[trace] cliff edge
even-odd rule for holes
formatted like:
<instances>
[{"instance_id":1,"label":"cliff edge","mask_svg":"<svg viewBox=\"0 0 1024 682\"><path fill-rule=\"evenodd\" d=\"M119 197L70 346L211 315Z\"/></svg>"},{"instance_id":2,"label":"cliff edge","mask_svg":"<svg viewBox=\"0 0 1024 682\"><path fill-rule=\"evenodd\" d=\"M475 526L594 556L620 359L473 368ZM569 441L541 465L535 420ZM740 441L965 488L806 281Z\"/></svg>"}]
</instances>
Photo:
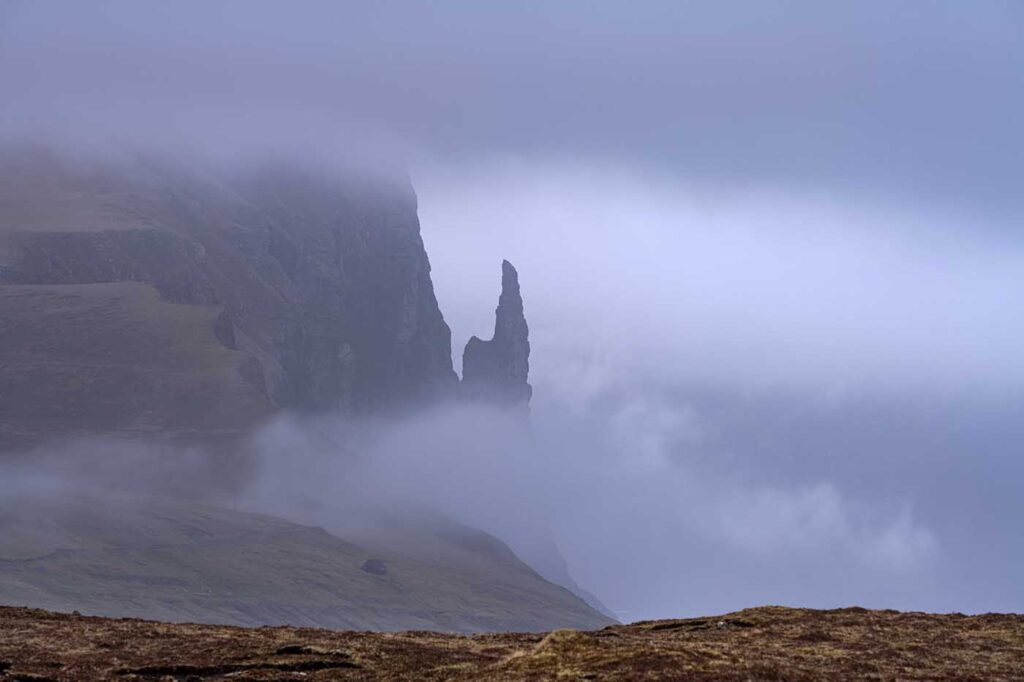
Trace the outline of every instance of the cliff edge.
<instances>
[{"instance_id":1,"label":"cliff edge","mask_svg":"<svg viewBox=\"0 0 1024 682\"><path fill-rule=\"evenodd\" d=\"M454 392L458 380L451 365L450 331L437 304L418 221L416 197L404 173L362 175L279 162L240 172L210 173L141 156L115 162L60 155L44 148L14 147L0 153L0 403L0 447L28 445L41 439L101 432L213 432L245 429L278 409L364 411L397 409Z\"/></svg>"}]
</instances>

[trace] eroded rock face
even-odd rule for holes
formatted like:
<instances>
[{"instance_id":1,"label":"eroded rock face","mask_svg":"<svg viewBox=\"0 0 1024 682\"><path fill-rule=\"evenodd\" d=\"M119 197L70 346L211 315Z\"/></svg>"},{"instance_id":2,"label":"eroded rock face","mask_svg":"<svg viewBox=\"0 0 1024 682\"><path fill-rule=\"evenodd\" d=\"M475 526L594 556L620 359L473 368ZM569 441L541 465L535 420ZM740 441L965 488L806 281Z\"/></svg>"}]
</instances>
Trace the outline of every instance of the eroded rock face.
<instances>
[{"instance_id":1,"label":"eroded rock face","mask_svg":"<svg viewBox=\"0 0 1024 682\"><path fill-rule=\"evenodd\" d=\"M232 427L279 408L365 411L395 408L454 392L458 381L451 364L450 333L438 307L418 223L416 197L405 175L365 176L278 163L241 175L212 175L147 159L119 165L68 159L40 149L17 148L0 153L0 285L38 288L134 283L154 289L152 300L132 288L133 307L119 304L121 291L104 289L118 332L100 350L67 348L61 367L72 374L77 357L84 364L79 375L103 375L104 362L134 377L132 385L105 387L130 395L137 383L158 384L177 397L209 388L185 366L218 364L240 377L239 387L252 387L251 403L265 406L222 421ZM0 308L0 353L6 361L20 353L18 362L0 362L0 381L10 386L3 373L15 371L24 385L44 385L32 378L55 370L43 347L4 346L6 340L33 339L32 328L18 330L17 339L3 326L4 311ZM26 424L3 427L60 434L65 419L58 403L33 392L31 405L11 394L5 398L20 405ZM147 405L144 414L126 399L118 424L150 430L173 426L158 403ZM181 349L187 337L190 356L157 372L143 356L134 371L119 360L123 350L145 347L162 356ZM77 305L73 290L66 296L37 296L57 308ZM175 306L209 309L209 315L179 315ZM80 382L81 398L88 405L92 382ZM78 316L78 324L89 326L91 317ZM20 323L32 326L35 316L23 317ZM82 340L96 336L83 328ZM97 316L94 325L112 324ZM167 322L155 327L154 315ZM217 407L230 414L231 404Z\"/></svg>"},{"instance_id":2,"label":"eroded rock face","mask_svg":"<svg viewBox=\"0 0 1024 682\"><path fill-rule=\"evenodd\" d=\"M502 262L502 288L496 313L495 331L492 339L485 342L474 335L466 345L463 356L462 393L468 398L492 402L503 405L524 405L528 403L532 394L532 388L528 382L530 345L528 338L529 330L524 314L517 270L507 260Z\"/></svg>"}]
</instances>

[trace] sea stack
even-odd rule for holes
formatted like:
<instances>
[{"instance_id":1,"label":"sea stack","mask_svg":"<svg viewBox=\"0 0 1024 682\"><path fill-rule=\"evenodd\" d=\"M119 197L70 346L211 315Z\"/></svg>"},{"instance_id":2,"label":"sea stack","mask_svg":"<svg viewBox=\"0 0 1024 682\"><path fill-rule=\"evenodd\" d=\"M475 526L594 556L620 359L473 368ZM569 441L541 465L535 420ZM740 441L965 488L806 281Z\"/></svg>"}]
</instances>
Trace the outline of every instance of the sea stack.
<instances>
[{"instance_id":1,"label":"sea stack","mask_svg":"<svg viewBox=\"0 0 1024 682\"><path fill-rule=\"evenodd\" d=\"M506 259L502 264L502 288L496 312L495 328L492 340L484 341L474 335L464 349L462 386L463 394L472 399L485 401L505 406L526 406L532 394L532 388L528 381L530 347L528 337L529 330L524 314L517 271Z\"/></svg>"}]
</instances>

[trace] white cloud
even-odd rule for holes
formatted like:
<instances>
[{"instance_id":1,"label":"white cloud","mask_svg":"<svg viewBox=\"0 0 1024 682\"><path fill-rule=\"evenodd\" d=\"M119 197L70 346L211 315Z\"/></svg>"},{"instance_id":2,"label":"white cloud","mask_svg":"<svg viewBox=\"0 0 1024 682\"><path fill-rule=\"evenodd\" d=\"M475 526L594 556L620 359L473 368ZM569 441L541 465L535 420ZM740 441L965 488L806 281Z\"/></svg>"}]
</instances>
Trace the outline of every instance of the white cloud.
<instances>
[{"instance_id":1,"label":"white cloud","mask_svg":"<svg viewBox=\"0 0 1024 682\"><path fill-rule=\"evenodd\" d=\"M902 508L891 518L877 520L878 510L870 515L855 511L833 483L820 483L811 487L734 489L715 510L717 523L709 525L708 531L744 550L756 552L840 552L866 567L885 571L906 572L917 570L933 557L938 545L932 532L916 523L907 507Z\"/></svg>"},{"instance_id":2,"label":"white cloud","mask_svg":"<svg viewBox=\"0 0 1024 682\"><path fill-rule=\"evenodd\" d=\"M462 170L424 169L417 175L424 233L430 250L439 297L454 330L456 355L469 335L489 328L500 258L510 258L519 268L535 346L536 382L553 381L570 356L598 353L619 364L613 371L741 388L783 388L835 394L851 390L930 390L954 387L1003 387L1024 382L1024 359L1018 339L1024 334L1024 319L1006 315L1024 284L1024 248L1019 243L982 238L968 216L937 215L922 207L883 205L764 190L724 190L675 178L536 159Z\"/></svg>"}]
</instances>

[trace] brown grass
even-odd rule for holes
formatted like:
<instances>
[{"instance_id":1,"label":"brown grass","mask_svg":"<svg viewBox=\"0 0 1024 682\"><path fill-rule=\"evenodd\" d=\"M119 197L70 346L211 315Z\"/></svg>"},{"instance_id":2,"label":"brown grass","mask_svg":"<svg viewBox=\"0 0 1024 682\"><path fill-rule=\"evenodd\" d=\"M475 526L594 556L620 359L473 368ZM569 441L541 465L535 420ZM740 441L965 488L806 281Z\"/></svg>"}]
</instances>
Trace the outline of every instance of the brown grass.
<instances>
[{"instance_id":1,"label":"brown grass","mask_svg":"<svg viewBox=\"0 0 1024 682\"><path fill-rule=\"evenodd\" d=\"M397 680L585 680L682 679L705 680L1024 680L1024 616L991 614L972 616L844 609L828 611L763 607L717 617L637 623L590 632L559 630L545 635L504 633L461 637L431 632L375 633L286 628L240 628L95 618L16 608L0 608L0 679L54 679L210 680L215 679L278 680L392 679Z\"/></svg>"}]
</instances>

